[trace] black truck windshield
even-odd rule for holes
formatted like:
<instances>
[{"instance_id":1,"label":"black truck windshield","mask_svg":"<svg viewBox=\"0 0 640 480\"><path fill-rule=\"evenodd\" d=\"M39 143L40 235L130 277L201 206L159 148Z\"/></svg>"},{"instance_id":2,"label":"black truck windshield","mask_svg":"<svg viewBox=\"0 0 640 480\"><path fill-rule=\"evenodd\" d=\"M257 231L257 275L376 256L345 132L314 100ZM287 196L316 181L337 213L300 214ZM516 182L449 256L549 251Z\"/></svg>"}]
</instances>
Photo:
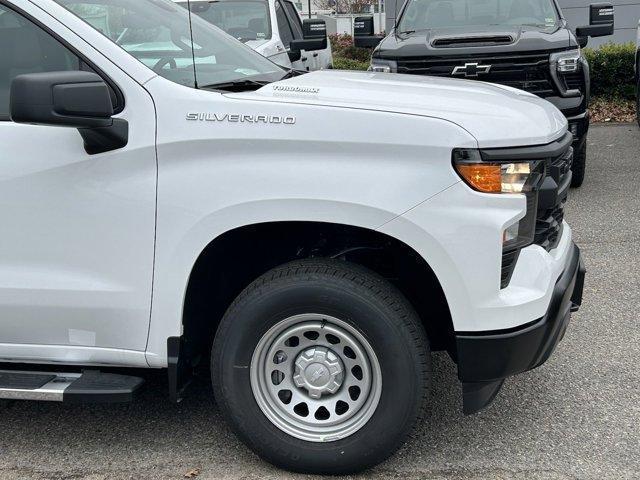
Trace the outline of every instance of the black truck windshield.
<instances>
[{"instance_id":1,"label":"black truck windshield","mask_svg":"<svg viewBox=\"0 0 640 480\"><path fill-rule=\"evenodd\" d=\"M410 32L436 28L482 26L493 25L551 27L557 25L559 18L553 0L409 0L398 25L398 32Z\"/></svg>"},{"instance_id":2,"label":"black truck windshield","mask_svg":"<svg viewBox=\"0 0 640 480\"><path fill-rule=\"evenodd\" d=\"M169 0L55 0L82 19L158 74L170 80L187 86L205 88L224 84L226 89L255 89L261 85L282 79L287 75L286 71L231 37L220 29L196 15L190 15L188 10Z\"/></svg>"},{"instance_id":3,"label":"black truck windshield","mask_svg":"<svg viewBox=\"0 0 640 480\"><path fill-rule=\"evenodd\" d=\"M271 38L270 18L268 4L265 0L208 0L206 1L191 1L190 6L192 12L225 31L232 36L242 41L257 40L266 40ZM180 1L180 5L187 8L187 1Z\"/></svg>"}]
</instances>

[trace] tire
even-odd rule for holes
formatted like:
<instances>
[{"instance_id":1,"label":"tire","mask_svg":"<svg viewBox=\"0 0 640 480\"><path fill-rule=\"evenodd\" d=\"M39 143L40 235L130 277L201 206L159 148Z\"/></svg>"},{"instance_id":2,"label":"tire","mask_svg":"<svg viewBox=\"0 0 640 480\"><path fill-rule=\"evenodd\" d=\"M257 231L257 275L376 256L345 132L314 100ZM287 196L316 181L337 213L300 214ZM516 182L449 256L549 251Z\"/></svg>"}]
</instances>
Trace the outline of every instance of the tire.
<instances>
[{"instance_id":1,"label":"tire","mask_svg":"<svg viewBox=\"0 0 640 480\"><path fill-rule=\"evenodd\" d=\"M229 308L221 322L212 348L211 367L214 394L223 414L239 436L253 451L272 464L295 472L321 474L345 474L357 472L382 462L399 448L425 413L431 378L431 356L425 332L414 309L395 287L374 273L361 267L334 260L313 259L293 262L271 270L248 286ZM342 372L334 375L323 393L315 387L321 364L328 368L319 378L322 384L328 377L322 376L334 367ZM307 402L308 416L286 409L301 399ZM342 397L350 409L338 411L332 401ZM331 418L320 418L318 404L327 405ZM281 383L275 386L273 369L279 369L283 370ZM351 395L354 385L362 387L355 401ZM315 340L306 337L314 330L321 333ZM357 365L363 365L358 379ZM299 343L292 340L292 331ZM331 364L331 359L343 367Z\"/></svg>"},{"instance_id":2,"label":"tire","mask_svg":"<svg viewBox=\"0 0 640 480\"><path fill-rule=\"evenodd\" d=\"M571 168L572 174L571 187L576 188L580 187L583 183L585 175L586 165L587 147L587 143L586 138L584 138L581 145L574 153L573 163Z\"/></svg>"},{"instance_id":3,"label":"tire","mask_svg":"<svg viewBox=\"0 0 640 480\"><path fill-rule=\"evenodd\" d=\"M637 67L638 77L636 87L636 117L638 125L640 126L640 62L639 62Z\"/></svg>"}]
</instances>

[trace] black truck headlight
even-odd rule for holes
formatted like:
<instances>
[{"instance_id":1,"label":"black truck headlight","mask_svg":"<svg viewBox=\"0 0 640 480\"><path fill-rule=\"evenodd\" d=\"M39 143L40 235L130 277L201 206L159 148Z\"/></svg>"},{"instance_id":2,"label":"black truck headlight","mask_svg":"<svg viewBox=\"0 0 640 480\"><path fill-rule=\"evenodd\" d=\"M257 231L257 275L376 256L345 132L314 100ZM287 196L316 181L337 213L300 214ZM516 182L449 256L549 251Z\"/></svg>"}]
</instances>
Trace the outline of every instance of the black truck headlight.
<instances>
[{"instance_id":1,"label":"black truck headlight","mask_svg":"<svg viewBox=\"0 0 640 480\"><path fill-rule=\"evenodd\" d=\"M560 52L552 53L550 57L550 62L553 69L553 65L559 73L568 73L577 72L580 67L581 49L577 49L564 51Z\"/></svg>"},{"instance_id":2,"label":"black truck headlight","mask_svg":"<svg viewBox=\"0 0 640 480\"><path fill-rule=\"evenodd\" d=\"M581 95L588 95L587 90L589 88L584 86L588 83L588 66L579 48L577 49L568 50L552 53L550 56L550 73L561 97L577 97Z\"/></svg>"},{"instance_id":3,"label":"black truck headlight","mask_svg":"<svg viewBox=\"0 0 640 480\"><path fill-rule=\"evenodd\" d=\"M482 161L481 153L474 149L454 149L453 154L453 166L460 177L473 189L485 193L526 193L532 190L534 185L539 179L541 162L522 161L514 162L505 161L495 162Z\"/></svg>"},{"instance_id":4,"label":"black truck headlight","mask_svg":"<svg viewBox=\"0 0 640 480\"><path fill-rule=\"evenodd\" d=\"M375 57L371 59L371 63L368 70L375 72L389 73L393 73L397 72L397 62L393 60L386 60Z\"/></svg>"},{"instance_id":5,"label":"black truck headlight","mask_svg":"<svg viewBox=\"0 0 640 480\"><path fill-rule=\"evenodd\" d=\"M524 217L506 226L502 232L502 241L503 261L500 285L504 289L508 284L520 249L533 243L535 234L536 218L538 199L538 191L544 178L545 170L544 160L524 161L484 161L479 150L471 149L454 149L452 156L452 161L454 168L460 177L473 189L480 192L492 194L521 194L525 196L526 202L526 211Z\"/></svg>"}]
</instances>

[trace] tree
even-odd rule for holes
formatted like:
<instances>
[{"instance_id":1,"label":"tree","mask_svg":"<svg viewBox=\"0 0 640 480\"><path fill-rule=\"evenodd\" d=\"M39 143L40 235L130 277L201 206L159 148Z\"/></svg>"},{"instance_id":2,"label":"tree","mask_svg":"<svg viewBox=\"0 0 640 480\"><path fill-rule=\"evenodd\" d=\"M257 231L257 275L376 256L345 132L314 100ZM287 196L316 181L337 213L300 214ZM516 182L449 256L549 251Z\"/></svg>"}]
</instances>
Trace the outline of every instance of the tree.
<instances>
[{"instance_id":1,"label":"tree","mask_svg":"<svg viewBox=\"0 0 640 480\"><path fill-rule=\"evenodd\" d=\"M329 10L334 11L338 14L349 14L353 13L357 14L362 13L368 13L371 5L377 4L377 0L314 0L314 5L321 10Z\"/></svg>"}]
</instances>

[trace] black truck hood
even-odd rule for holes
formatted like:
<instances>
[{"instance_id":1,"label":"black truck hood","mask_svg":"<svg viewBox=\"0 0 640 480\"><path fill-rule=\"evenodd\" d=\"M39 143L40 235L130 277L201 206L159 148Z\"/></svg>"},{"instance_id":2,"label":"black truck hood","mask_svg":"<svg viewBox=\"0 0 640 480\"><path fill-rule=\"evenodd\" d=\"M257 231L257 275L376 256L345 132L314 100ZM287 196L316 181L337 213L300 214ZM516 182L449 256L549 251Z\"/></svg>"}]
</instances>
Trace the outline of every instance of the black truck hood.
<instances>
[{"instance_id":1,"label":"black truck hood","mask_svg":"<svg viewBox=\"0 0 640 480\"><path fill-rule=\"evenodd\" d=\"M394 30L381 42L374 52L374 57L392 59L411 57L467 55L474 54L485 54L563 50L577 45L575 38L568 28L564 26L542 27L489 25L491 26L437 28L405 33L398 32Z\"/></svg>"}]
</instances>

